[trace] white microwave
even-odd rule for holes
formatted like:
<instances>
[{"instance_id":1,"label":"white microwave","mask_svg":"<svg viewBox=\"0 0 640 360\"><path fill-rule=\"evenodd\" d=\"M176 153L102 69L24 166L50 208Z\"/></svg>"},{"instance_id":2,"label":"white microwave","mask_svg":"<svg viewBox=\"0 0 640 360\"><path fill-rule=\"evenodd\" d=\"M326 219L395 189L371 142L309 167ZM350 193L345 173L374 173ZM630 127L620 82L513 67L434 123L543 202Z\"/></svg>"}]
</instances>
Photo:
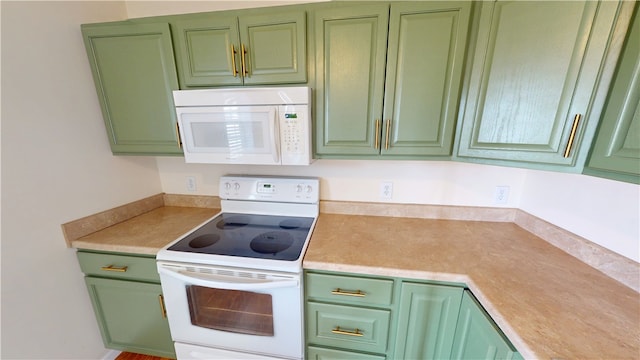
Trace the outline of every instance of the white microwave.
<instances>
[{"instance_id":1,"label":"white microwave","mask_svg":"<svg viewBox=\"0 0 640 360\"><path fill-rule=\"evenodd\" d=\"M307 87L271 87L250 88L181 90L173 92L181 141L186 163L283 165L308 165L312 162L311 137L311 89Z\"/></svg>"}]
</instances>

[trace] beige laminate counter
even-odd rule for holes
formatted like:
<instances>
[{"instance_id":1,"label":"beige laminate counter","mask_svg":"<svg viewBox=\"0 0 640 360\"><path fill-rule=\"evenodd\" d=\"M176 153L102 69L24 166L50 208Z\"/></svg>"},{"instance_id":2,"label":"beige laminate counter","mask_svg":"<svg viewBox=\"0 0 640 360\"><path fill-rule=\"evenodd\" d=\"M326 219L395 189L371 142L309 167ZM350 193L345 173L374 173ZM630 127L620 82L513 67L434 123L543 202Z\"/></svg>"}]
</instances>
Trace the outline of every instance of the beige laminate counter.
<instances>
[{"instance_id":1,"label":"beige laminate counter","mask_svg":"<svg viewBox=\"0 0 640 360\"><path fill-rule=\"evenodd\" d=\"M460 283L466 284L525 358L552 359L640 359L640 294L512 222L469 221L321 213L303 262L304 269L326 270ZM163 247L209 219L219 212L219 202L208 197L190 197L161 194L61 225L69 246L82 249L154 255ZM634 280L640 277L635 264L629 272Z\"/></svg>"},{"instance_id":2,"label":"beige laminate counter","mask_svg":"<svg viewBox=\"0 0 640 360\"><path fill-rule=\"evenodd\" d=\"M71 241L70 245L75 248L102 251L107 251L153 255L166 245L180 237L212 217L219 212L220 209L171 206L162 206L145 213Z\"/></svg>"},{"instance_id":3,"label":"beige laminate counter","mask_svg":"<svg viewBox=\"0 0 640 360\"><path fill-rule=\"evenodd\" d=\"M525 358L554 359L640 359L640 294L512 223L442 220L352 215L323 214L319 218L303 263L304 269L343 271L347 272L466 283L493 318Z\"/></svg>"}]
</instances>

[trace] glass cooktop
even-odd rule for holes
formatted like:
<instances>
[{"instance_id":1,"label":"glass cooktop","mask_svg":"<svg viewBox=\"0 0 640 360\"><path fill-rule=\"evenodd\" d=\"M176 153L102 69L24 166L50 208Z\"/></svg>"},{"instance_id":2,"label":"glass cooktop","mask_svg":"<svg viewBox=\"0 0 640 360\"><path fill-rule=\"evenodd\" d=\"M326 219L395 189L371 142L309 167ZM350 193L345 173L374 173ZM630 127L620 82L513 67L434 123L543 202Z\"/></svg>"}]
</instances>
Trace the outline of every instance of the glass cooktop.
<instances>
[{"instance_id":1,"label":"glass cooktop","mask_svg":"<svg viewBox=\"0 0 640 360\"><path fill-rule=\"evenodd\" d=\"M166 250L207 254L257 258L278 260L293 261L298 259L302 250L314 220L314 217L300 217L230 213L222 213L171 246Z\"/></svg>"}]
</instances>

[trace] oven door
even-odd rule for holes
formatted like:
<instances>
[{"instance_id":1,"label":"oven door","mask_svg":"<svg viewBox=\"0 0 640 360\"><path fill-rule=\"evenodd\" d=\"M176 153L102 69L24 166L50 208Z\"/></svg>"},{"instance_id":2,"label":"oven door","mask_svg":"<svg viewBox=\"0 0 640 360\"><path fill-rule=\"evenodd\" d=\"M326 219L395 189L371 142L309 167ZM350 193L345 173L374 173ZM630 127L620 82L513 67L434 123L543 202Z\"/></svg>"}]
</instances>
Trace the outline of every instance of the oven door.
<instances>
[{"instance_id":1,"label":"oven door","mask_svg":"<svg viewBox=\"0 0 640 360\"><path fill-rule=\"evenodd\" d=\"M177 343L193 344L213 348L286 358L299 359L303 357L302 289L300 275L241 269L163 262L158 262L158 266L172 338Z\"/></svg>"},{"instance_id":2,"label":"oven door","mask_svg":"<svg viewBox=\"0 0 640 360\"><path fill-rule=\"evenodd\" d=\"M186 163L218 163L241 164L280 164L279 134L277 118L278 106L216 106L214 107L177 107L176 110L185 159Z\"/></svg>"}]
</instances>

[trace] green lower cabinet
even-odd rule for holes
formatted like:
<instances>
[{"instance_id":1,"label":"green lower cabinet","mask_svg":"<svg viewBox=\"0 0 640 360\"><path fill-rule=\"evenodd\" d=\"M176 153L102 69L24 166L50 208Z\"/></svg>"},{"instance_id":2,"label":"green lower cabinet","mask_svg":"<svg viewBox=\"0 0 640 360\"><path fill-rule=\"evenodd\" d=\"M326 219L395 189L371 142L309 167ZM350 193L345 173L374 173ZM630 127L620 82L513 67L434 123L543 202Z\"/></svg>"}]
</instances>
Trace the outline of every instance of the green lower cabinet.
<instances>
[{"instance_id":1,"label":"green lower cabinet","mask_svg":"<svg viewBox=\"0 0 640 360\"><path fill-rule=\"evenodd\" d=\"M308 315L308 334L310 342L333 347L338 347L384 354L387 348L390 319L390 310L375 309L310 302L307 307Z\"/></svg>"},{"instance_id":2,"label":"green lower cabinet","mask_svg":"<svg viewBox=\"0 0 640 360\"><path fill-rule=\"evenodd\" d=\"M376 355L359 353L347 351L323 348L319 347L309 346L307 351L307 355L306 359L311 360L340 360L344 359L357 360L383 360L387 357L380 355Z\"/></svg>"},{"instance_id":3,"label":"green lower cabinet","mask_svg":"<svg viewBox=\"0 0 640 360\"><path fill-rule=\"evenodd\" d=\"M451 356L450 359L484 359L488 360L499 359L520 359L522 358L508 341L469 291L465 291L463 297Z\"/></svg>"},{"instance_id":4,"label":"green lower cabinet","mask_svg":"<svg viewBox=\"0 0 640 360\"><path fill-rule=\"evenodd\" d=\"M398 314L398 329L396 335L396 341L394 359L446 359L450 357L463 290L459 287L404 282L402 286Z\"/></svg>"},{"instance_id":5,"label":"green lower cabinet","mask_svg":"<svg viewBox=\"0 0 640 360\"><path fill-rule=\"evenodd\" d=\"M399 278L318 271L305 271L306 358L316 360L353 359L357 360L394 359L523 359L463 284L439 284Z\"/></svg>"},{"instance_id":6,"label":"green lower cabinet","mask_svg":"<svg viewBox=\"0 0 640 360\"><path fill-rule=\"evenodd\" d=\"M160 284L154 284L90 277L86 277L85 279L106 348L165 357L175 357L173 345L166 318L160 303L162 299L162 292Z\"/></svg>"},{"instance_id":7,"label":"green lower cabinet","mask_svg":"<svg viewBox=\"0 0 640 360\"><path fill-rule=\"evenodd\" d=\"M87 251L79 250L77 256L81 269L85 275L85 281L105 347L111 349L170 358L175 358L175 352L164 307L164 302L159 277L155 267L155 257L131 254Z\"/></svg>"}]
</instances>

